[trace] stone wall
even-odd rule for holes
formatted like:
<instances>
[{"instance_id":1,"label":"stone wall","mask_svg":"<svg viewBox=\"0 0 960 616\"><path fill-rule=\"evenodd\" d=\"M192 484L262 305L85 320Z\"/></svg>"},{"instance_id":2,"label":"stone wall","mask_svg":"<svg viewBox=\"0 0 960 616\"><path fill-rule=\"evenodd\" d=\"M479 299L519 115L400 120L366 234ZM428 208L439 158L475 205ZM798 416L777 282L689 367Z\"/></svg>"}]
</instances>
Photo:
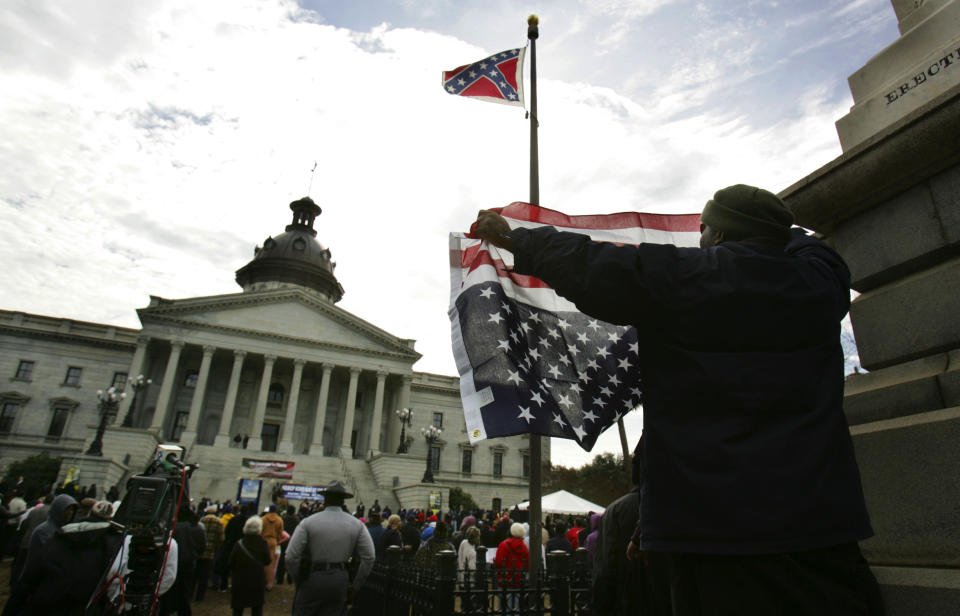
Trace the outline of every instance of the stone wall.
<instances>
[{"instance_id":1,"label":"stone wall","mask_svg":"<svg viewBox=\"0 0 960 616\"><path fill-rule=\"evenodd\" d=\"M960 317L960 134L960 86L956 86L846 151L844 155L780 193L801 225L821 232L849 263L857 296L851 306L851 317L862 364L870 373L850 375L845 388L845 410L851 429L875 536L861 545L881 584L889 614L956 614L960 599L960 454Z\"/></svg>"}]
</instances>

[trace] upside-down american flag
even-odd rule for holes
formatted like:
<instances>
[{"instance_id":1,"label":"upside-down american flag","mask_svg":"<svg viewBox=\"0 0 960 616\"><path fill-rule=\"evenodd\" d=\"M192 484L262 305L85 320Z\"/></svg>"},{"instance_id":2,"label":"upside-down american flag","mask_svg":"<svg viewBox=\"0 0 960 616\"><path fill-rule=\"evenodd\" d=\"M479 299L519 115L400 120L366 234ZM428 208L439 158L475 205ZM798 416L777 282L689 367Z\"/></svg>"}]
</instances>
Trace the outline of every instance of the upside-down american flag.
<instances>
[{"instance_id":1,"label":"upside-down american flag","mask_svg":"<svg viewBox=\"0 0 960 616\"><path fill-rule=\"evenodd\" d=\"M497 53L476 62L443 72L443 87L449 94L475 98L487 101L520 106L524 106L522 72L525 48L516 48Z\"/></svg>"},{"instance_id":2,"label":"upside-down american flag","mask_svg":"<svg viewBox=\"0 0 960 616\"><path fill-rule=\"evenodd\" d=\"M602 432L641 403L643 391L638 365L639 349L642 343L633 327L617 326L587 316L537 278L513 273L513 254L462 233L450 233L451 301L449 310L454 353L460 377L462 400L470 443L489 438L529 433L575 440L589 452ZM700 214L676 215L625 213L606 215L571 216L527 203L515 203L497 210L513 228L548 226L589 235L594 240L636 245L642 242L697 246L699 237Z\"/></svg>"}]
</instances>

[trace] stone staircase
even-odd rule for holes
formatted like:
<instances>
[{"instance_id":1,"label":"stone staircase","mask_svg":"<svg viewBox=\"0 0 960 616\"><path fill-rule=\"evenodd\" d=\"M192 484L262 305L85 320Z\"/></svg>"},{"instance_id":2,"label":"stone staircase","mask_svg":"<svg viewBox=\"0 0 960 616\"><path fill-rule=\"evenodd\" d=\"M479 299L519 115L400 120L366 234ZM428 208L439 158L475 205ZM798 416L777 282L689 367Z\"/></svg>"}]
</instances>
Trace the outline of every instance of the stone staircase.
<instances>
[{"instance_id":1,"label":"stone staircase","mask_svg":"<svg viewBox=\"0 0 960 616\"><path fill-rule=\"evenodd\" d=\"M381 507L390 507L392 511L397 512L400 506L392 487L379 484L367 461L363 459L348 459L344 461L346 470L352 479L355 496L354 501L350 506L354 508L358 504L362 502L368 510L375 500L379 500Z\"/></svg>"}]
</instances>

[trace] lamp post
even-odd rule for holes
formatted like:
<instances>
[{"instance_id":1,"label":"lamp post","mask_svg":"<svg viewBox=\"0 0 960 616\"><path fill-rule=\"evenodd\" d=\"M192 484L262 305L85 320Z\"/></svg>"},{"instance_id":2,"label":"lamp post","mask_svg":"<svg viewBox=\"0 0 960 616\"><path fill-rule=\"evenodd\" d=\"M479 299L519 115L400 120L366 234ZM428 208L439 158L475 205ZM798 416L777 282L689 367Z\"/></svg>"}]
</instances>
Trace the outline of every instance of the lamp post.
<instances>
[{"instance_id":1,"label":"lamp post","mask_svg":"<svg viewBox=\"0 0 960 616\"><path fill-rule=\"evenodd\" d=\"M432 445L439 437L442 431L441 429L433 425L421 429L421 433L427 441L427 447L426 470L421 482L424 483L435 483L432 471Z\"/></svg>"},{"instance_id":2,"label":"lamp post","mask_svg":"<svg viewBox=\"0 0 960 616\"><path fill-rule=\"evenodd\" d=\"M106 390L98 390L96 394L98 401L98 410L100 414L100 421L95 438L86 452L86 455L95 456L102 456L102 444L103 436L109 416L115 413L119 402L126 397L126 393L118 393L113 386Z\"/></svg>"},{"instance_id":3,"label":"lamp post","mask_svg":"<svg viewBox=\"0 0 960 616\"><path fill-rule=\"evenodd\" d=\"M408 408L402 408L395 411L402 424L400 439L400 443L397 450L396 454L404 454L408 452L408 447L406 433L405 431L408 424L412 424L413 411Z\"/></svg>"},{"instance_id":4,"label":"lamp post","mask_svg":"<svg viewBox=\"0 0 960 616\"><path fill-rule=\"evenodd\" d=\"M133 388L134 394L133 398L122 424L123 427L132 427L133 423L133 417L137 402L139 391L144 389L152 383L151 379L147 378L142 374L128 380L127 383Z\"/></svg>"}]
</instances>

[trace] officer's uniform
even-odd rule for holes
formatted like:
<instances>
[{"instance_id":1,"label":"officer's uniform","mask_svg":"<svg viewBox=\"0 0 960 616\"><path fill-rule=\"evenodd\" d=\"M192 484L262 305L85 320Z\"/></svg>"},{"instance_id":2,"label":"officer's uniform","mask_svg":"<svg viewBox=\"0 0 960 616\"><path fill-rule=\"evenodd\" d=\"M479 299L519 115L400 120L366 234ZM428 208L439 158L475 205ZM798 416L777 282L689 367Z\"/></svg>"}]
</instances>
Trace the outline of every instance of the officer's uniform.
<instances>
[{"instance_id":1,"label":"officer's uniform","mask_svg":"<svg viewBox=\"0 0 960 616\"><path fill-rule=\"evenodd\" d=\"M331 506L303 520L297 527L289 542L286 553L287 570L296 577L297 587L292 616L339 616L344 612L349 588L360 589L374 564L375 550L369 533L362 523L338 506ZM333 482L326 490L326 494L343 494L345 499L352 497L339 482ZM359 566L354 580L350 582L347 564L351 556L359 560ZM309 568L306 561L309 557Z\"/></svg>"}]
</instances>

